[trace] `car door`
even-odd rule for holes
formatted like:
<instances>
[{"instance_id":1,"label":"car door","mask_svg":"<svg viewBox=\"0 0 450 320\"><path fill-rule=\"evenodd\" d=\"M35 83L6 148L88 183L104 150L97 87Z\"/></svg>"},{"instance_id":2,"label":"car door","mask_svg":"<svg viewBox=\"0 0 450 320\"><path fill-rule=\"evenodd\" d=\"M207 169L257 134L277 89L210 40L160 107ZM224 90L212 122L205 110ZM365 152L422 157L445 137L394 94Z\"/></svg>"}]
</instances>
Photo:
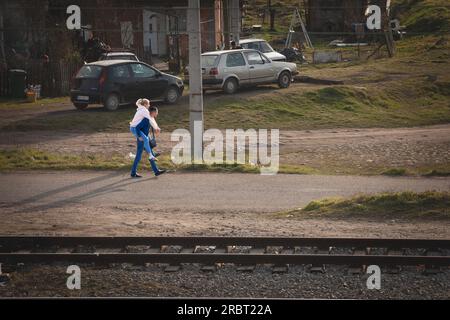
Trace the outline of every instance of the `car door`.
<instances>
[{"instance_id":1,"label":"car door","mask_svg":"<svg viewBox=\"0 0 450 320\"><path fill-rule=\"evenodd\" d=\"M110 69L110 74L112 86L111 91L118 91L125 102L132 102L138 95L138 89L133 80L130 67L126 64L122 65L112 66Z\"/></svg>"},{"instance_id":2,"label":"car door","mask_svg":"<svg viewBox=\"0 0 450 320\"><path fill-rule=\"evenodd\" d=\"M167 90L168 82L161 74L160 72L154 69L147 65L140 63L132 63L131 67L133 74L138 90L140 98L145 98L152 99L162 97Z\"/></svg>"},{"instance_id":3,"label":"car door","mask_svg":"<svg viewBox=\"0 0 450 320\"><path fill-rule=\"evenodd\" d=\"M227 76L233 74L237 76L239 80L240 85L244 85L249 83L249 71L248 66L241 52L235 52L233 53L228 53L226 57L225 66L223 71Z\"/></svg>"},{"instance_id":4,"label":"car door","mask_svg":"<svg viewBox=\"0 0 450 320\"><path fill-rule=\"evenodd\" d=\"M249 65L250 82L253 84L264 83L272 81L274 76L274 71L272 63L270 63L270 60L263 58L258 51L250 51L245 53L246 58Z\"/></svg>"}]
</instances>

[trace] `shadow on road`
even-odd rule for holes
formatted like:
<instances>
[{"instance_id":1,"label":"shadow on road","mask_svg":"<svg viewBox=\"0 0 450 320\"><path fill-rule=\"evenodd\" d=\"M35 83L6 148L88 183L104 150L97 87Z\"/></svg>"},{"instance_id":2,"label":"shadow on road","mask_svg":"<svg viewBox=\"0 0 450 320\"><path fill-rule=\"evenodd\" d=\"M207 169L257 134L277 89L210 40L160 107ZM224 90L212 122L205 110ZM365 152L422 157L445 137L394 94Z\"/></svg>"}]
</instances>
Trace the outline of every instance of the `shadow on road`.
<instances>
[{"instance_id":1,"label":"shadow on road","mask_svg":"<svg viewBox=\"0 0 450 320\"><path fill-rule=\"evenodd\" d=\"M105 193L118 192L122 190L118 189L135 183L140 183L149 179L135 180L131 180L127 177L126 179L121 179L120 181L116 181L109 184L87 192L78 195L42 205L31 207L31 208L16 210L15 213L20 212L30 212L38 210L42 210L64 206L66 204L76 202L87 199L96 197ZM60 193L91 185L97 183L122 176L124 174L122 173L113 172L105 175L71 184L63 187L50 190L36 195L29 198L2 206L4 208L11 208L19 206L24 206Z\"/></svg>"}]
</instances>

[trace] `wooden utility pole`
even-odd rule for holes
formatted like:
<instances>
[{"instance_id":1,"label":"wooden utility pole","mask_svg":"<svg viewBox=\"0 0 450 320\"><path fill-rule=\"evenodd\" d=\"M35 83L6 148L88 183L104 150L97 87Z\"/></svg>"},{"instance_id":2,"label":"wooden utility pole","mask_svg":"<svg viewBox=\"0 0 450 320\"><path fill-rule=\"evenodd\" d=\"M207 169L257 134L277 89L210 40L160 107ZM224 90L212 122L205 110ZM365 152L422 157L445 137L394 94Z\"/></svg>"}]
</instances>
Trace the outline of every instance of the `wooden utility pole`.
<instances>
[{"instance_id":1,"label":"wooden utility pole","mask_svg":"<svg viewBox=\"0 0 450 320\"><path fill-rule=\"evenodd\" d=\"M396 47L395 42L393 36L393 32L391 24L390 19L389 11L387 9L389 8L385 8L384 14L384 18L382 21L384 32L385 39L389 57L394 57L396 52Z\"/></svg>"},{"instance_id":2,"label":"wooden utility pole","mask_svg":"<svg viewBox=\"0 0 450 320\"><path fill-rule=\"evenodd\" d=\"M274 31L275 29L275 19L276 13L275 9L273 9L272 5L272 1L270 0L268 0L267 6L267 10L269 14L270 27L270 31Z\"/></svg>"},{"instance_id":3,"label":"wooden utility pole","mask_svg":"<svg viewBox=\"0 0 450 320\"><path fill-rule=\"evenodd\" d=\"M189 80L190 102L190 122L191 144L191 155L193 163L203 163L203 132L204 128L203 121L203 95L202 80L201 57L201 40L200 17L200 0L189 0L189 3L187 15L187 29L189 37Z\"/></svg>"},{"instance_id":4,"label":"wooden utility pole","mask_svg":"<svg viewBox=\"0 0 450 320\"><path fill-rule=\"evenodd\" d=\"M240 41L241 24L241 20L240 1L238 0L230 0L231 8L230 6L231 28L231 33L233 37L233 41L235 41L238 46Z\"/></svg>"}]
</instances>

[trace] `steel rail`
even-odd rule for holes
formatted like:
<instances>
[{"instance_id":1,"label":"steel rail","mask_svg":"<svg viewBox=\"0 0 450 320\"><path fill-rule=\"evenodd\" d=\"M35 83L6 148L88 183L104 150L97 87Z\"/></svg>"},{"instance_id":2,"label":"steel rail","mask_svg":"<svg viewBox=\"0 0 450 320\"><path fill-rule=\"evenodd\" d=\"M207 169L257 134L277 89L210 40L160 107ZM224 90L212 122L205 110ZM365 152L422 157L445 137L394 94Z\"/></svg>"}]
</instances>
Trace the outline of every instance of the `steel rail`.
<instances>
[{"instance_id":1,"label":"steel rail","mask_svg":"<svg viewBox=\"0 0 450 320\"><path fill-rule=\"evenodd\" d=\"M0 252L10 249L32 247L59 246L84 246L107 247L120 247L144 245L153 247L170 246L180 246L185 247L208 246L224 247L231 246L247 246L257 248L262 248L272 246L279 246L287 248L304 247L317 247L322 248L331 247L376 248L403 249L402 248L430 248L450 249L450 240L446 239L390 239L368 238L303 238L281 237L44 237L0 236Z\"/></svg>"},{"instance_id":2,"label":"steel rail","mask_svg":"<svg viewBox=\"0 0 450 320\"><path fill-rule=\"evenodd\" d=\"M328 264L337 265L398 265L411 266L415 265L436 266L450 266L450 256L438 251L450 249L450 240L404 239L331 238L247 237L51 237L1 236L0 241L0 263L12 264L17 263L49 263L60 262L105 264L118 263L133 263L137 264L156 263L175 265L196 263L212 265L218 263L225 263L245 265L267 264L280 265L286 264L295 265L324 265ZM419 255L391 255L394 249L426 249ZM311 254L295 253L292 249L300 247L314 247L319 249L317 254ZM355 250L353 254L334 254L328 249L332 247L341 248L349 247ZM250 253L235 253L223 249L231 246L251 247ZM180 246L184 249L178 253L169 253L162 251L162 246ZM215 253L198 253L194 251L197 246L215 247ZM369 248L383 248L385 253L379 255L361 254L360 251L370 253ZM283 247L283 251L278 254L273 254L264 250L256 250L269 247ZM126 249L130 246L147 246L142 253L133 253ZM79 246L89 248L93 247L94 253L82 253L83 249L79 250ZM102 248L115 249L113 253L100 251ZM70 249L62 252L59 249Z\"/></svg>"},{"instance_id":3,"label":"steel rail","mask_svg":"<svg viewBox=\"0 0 450 320\"><path fill-rule=\"evenodd\" d=\"M450 256L401 256L379 255L335 255L313 254L231 254L177 253L118 253L34 253L2 253L0 256L0 261L7 264L18 263L52 263L59 262L104 264L107 263L131 263L135 264L156 263L176 265L181 264L210 264L223 263L247 265L264 264L271 264L280 265L284 264L297 265L319 264L328 265L391 265L414 266L422 265L445 266L450 266Z\"/></svg>"}]
</instances>

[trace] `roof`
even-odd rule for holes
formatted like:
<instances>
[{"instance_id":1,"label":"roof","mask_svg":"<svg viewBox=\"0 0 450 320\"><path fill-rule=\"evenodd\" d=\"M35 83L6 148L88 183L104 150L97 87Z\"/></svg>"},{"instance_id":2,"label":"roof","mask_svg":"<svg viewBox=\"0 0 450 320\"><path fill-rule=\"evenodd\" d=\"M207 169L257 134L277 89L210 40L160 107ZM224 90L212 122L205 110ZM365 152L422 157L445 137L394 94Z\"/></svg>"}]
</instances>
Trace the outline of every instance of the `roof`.
<instances>
[{"instance_id":1,"label":"roof","mask_svg":"<svg viewBox=\"0 0 450 320\"><path fill-rule=\"evenodd\" d=\"M228 50L216 51L206 52L201 55L219 55L228 53L233 52L247 52L258 51L255 49L236 49L232 50Z\"/></svg>"},{"instance_id":2,"label":"roof","mask_svg":"<svg viewBox=\"0 0 450 320\"><path fill-rule=\"evenodd\" d=\"M130 52L107 52L109 53L105 53L104 55L111 56L135 56L135 54Z\"/></svg>"},{"instance_id":3,"label":"roof","mask_svg":"<svg viewBox=\"0 0 450 320\"><path fill-rule=\"evenodd\" d=\"M243 44L253 42L262 42L262 41L266 42L266 40L262 39L242 39L238 42L241 44Z\"/></svg>"},{"instance_id":4,"label":"roof","mask_svg":"<svg viewBox=\"0 0 450 320\"><path fill-rule=\"evenodd\" d=\"M86 64L87 65L95 65L99 66L106 67L113 65L117 65L127 63L139 63L138 61L126 60L100 60L102 61L98 61Z\"/></svg>"}]
</instances>

